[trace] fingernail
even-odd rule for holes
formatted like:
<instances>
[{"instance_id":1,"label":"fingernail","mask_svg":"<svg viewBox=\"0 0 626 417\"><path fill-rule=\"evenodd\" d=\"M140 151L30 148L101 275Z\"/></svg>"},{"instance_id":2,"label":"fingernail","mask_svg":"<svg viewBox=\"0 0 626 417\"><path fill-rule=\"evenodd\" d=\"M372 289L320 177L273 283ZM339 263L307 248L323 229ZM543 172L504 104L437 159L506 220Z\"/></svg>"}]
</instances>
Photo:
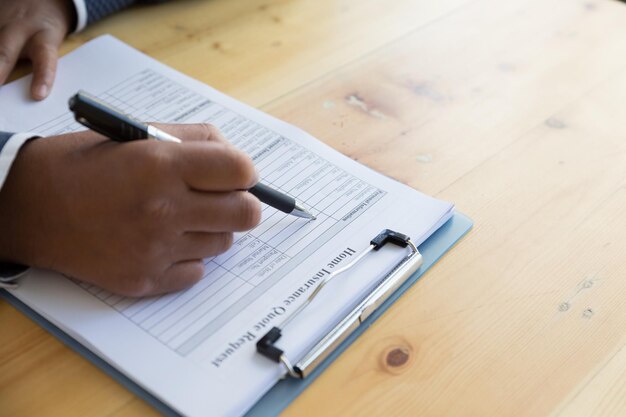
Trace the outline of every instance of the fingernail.
<instances>
[{"instance_id":1,"label":"fingernail","mask_svg":"<svg viewBox=\"0 0 626 417\"><path fill-rule=\"evenodd\" d=\"M35 90L35 96L40 99L47 97L48 93L49 90L47 85L43 84L41 85L39 85Z\"/></svg>"}]
</instances>

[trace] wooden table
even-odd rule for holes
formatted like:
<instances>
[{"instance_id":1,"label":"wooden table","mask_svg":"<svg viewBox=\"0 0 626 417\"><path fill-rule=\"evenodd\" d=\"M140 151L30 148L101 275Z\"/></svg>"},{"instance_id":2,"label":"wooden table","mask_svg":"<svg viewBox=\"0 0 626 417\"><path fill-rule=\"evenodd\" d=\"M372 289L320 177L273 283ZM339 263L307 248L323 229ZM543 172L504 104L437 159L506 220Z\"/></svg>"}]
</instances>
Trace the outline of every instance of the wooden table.
<instances>
[{"instance_id":1,"label":"wooden table","mask_svg":"<svg viewBox=\"0 0 626 417\"><path fill-rule=\"evenodd\" d=\"M422 191L453 202L476 222L473 231L433 268L285 411L284 416L542 416L626 416L626 5L610 0L421 0L200 1L186 0L155 6L137 7L104 21L67 40L63 53L106 31L171 66L302 128L353 158ZM4 416L92 416L123 417L156 415L155 411L4 302L0 304L0 414Z\"/></svg>"}]
</instances>

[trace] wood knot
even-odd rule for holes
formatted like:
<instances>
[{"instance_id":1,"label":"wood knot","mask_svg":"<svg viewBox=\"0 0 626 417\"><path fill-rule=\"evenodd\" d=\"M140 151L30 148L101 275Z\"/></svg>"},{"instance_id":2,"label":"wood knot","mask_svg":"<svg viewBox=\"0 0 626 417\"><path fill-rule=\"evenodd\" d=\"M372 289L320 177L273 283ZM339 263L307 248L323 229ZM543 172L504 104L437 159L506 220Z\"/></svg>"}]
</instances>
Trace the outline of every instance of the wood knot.
<instances>
[{"instance_id":1,"label":"wood knot","mask_svg":"<svg viewBox=\"0 0 626 417\"><path fill-rule=\"evenodd\" d=\"M401 372L408 367L408 365L411 361L411 349L406 346L395 346L389 348L384 352L383 357L383 367L388 371L392 373L397 373Z\"/></svg>"},{"instance_id":2,"label":"wood knot","mask_svg":"<svg viewBox=\"0 0 626 417\"><path fill-rule=\"evenodd\" d=\"M394 367L398 367L403 365L407 362L409 358L409 354L408 350L401 348L396 348L387 353L386 360L387 365Z\"/></svg>"}]
</instances>

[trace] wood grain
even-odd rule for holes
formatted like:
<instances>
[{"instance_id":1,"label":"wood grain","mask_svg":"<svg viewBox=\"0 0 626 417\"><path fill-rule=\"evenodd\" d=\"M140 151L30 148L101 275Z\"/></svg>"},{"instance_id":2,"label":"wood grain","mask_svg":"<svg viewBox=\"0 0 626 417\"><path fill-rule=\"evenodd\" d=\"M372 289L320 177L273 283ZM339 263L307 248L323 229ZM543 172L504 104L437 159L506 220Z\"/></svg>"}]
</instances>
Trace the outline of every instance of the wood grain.
<instances>
[{"instance_id":1,"label":"wood grain","mask_svg":"<svg viewBox=\"0 0 626 417\"><path fill-rule=\"evenodd\" d=\"M109 32L169 65L305 129L342 152L413 187L453 202L476 222L473 231L414 286L284 412L283 416L379 416L383 415L468 416L626 416L626 213L626 42L626 6L610 0L444 1L202 1L186 0L153 7L137 7L98 24L63 44L64 52L101 33ZM0 416L147 416L156 412L7 305L0 302Z\"/></svg>"}]
</instances>

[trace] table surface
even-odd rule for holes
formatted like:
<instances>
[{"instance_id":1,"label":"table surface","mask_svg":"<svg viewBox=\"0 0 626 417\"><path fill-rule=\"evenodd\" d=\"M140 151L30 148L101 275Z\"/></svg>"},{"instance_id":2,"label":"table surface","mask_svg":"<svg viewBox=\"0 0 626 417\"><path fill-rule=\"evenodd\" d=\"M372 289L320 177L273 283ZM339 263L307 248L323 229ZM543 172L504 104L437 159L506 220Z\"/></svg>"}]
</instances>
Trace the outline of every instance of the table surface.
<instances>
[{"instance_id":1,"label":"table surface","mask_svg":"<svg viewBox=\"0 0 626 417\"><path fill-rule=\"evenodd\" d=\"M377 170L426 193L453 202L476 222L473 230L390 309L282 414L286 416L447 415L490 416L626 416L626 137L626 4L608 0L319 0L297 1L263 0L187 0L134 8L108 19L67 40L61 48L64 53L107 31L168 65L304 129L340 151ZM149 406L2 301L0 305L0 415L129 417L157 415Z\"/></svg>"}]
</instances>

